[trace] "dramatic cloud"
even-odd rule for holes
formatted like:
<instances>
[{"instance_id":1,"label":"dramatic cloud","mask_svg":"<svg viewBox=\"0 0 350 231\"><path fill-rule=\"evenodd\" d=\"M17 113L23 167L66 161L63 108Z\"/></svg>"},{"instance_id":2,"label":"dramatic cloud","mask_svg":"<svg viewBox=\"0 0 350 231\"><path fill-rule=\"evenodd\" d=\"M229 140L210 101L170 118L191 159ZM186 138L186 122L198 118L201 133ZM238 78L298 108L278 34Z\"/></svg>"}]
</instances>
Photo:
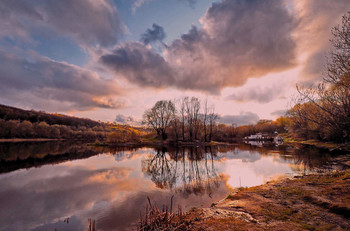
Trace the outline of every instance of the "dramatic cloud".
<instances>
[{"instance_id":1,"label":"dramatic cloud","mask_svg":"<svg viewBox=\"0 0 350 231\"><path fill-rule=\"evenodd\" d=\"M234 124L238 126L251 124L255 124L259 120L259 116L257 114L250 112L242 112L238 115L229 115L221 116L219 119L219 123L230 125Z\"/></svg>"},{"instance_id":2,"label":"dramatic cloud","mask_svg":"<svg viewBox=\"0 0 350 231\"><path fill-rule=\"evenodd\" d=\"M350 10L350 5L348 0L339 0L335 1L321 0L302 0L296 2L296 10L300 22L296 32L296 35L299 45L300 52L306 57L303 61L305 65L302 75L302 78L308 80L319 79L322 75L325 69L326 57L331 48L331 45L329 41L332 38L331 29L335 26L341 23L341 16Z\"/></svg>"},{"instance_id":3,"label":"dramatic cloud","mask_svg":"<svg viewBox=\"0 0 350 231\"><path fill-rule=\"evenodd\" d=\"M0 60L1 64L0 69L0 98L15 102L21 102L22 105L35 105L45 109L50 107L50 103L55 102L54 106L61 109L70 110L71 108L80 109L86 109L95 107L114 108L119 108L124 106L122 101L118 100L116 101L111 97L122 93L118 86L112 81L108 81L103 79L97 74L74 65L54 61L50 59L34 55L26 59L13 54L5 53L0 50Z\"/></svg>"},{"instance_id":4,"label":"dramatic cloud","mask_svg":"<svg viewBox=\"0 0 350 231\"><path fill-rule=\"evenodd\" d=\"M182 89L195 89L218 94L222 88L230 86L242 86L248 78L261 76L271 72L278 72L294 66L295 53L294 55L295 45L290 33L296 28L296 22L286 9L282 1L277 0L267 1L233 1L223 0L222 2L213 4L202 19L203 30L193 26L191 30L165 48L164 59L155 52L134 43L129 44L109 55L104 56L100 59L117 74L121 74L131 82L144 86L158 87L163 86L175 86ZM134 56L135 49L139 50L138 55L142 57L152 57L152 60L140 59L144 65L135 64L129 57ZM118 58L111 58L117 53Z\"/></svg>"},{"instance_id":5,"label":"dramatic cloud","mask_svg":"<svg viewBox=\"0 0 350 231\"><path fill-rule=\"evenodd\" d=\"M174 78L173 71L169 65L164 59L164 58L150 49L146 48L143 44L135 42L130 42L120 46L111 53L112 54L105 55L101 57L100 61L115 72L115 73L127 78L130 82L138 84L141 86L146 86L161 87L166 86L173 85L175 80Z\"/></svg>"},{"instance_id":6,"label":"dramatic cloud","mask_svg":"<svg viewBox=\"0 0 350 231\"><path fill-rule=\"evenodd\" d=\"M143 35L142 33L141 40L142 42L147 45L147 44L159 41L162 42L166 35L164 31L163 27L160 26L156 24L153 24L152 27L152 29L147 29L147 30Z\"/></svg>"},{"instance_id":7,"label":"dramatic cloud","mask_svg":"<svg viewBox=\"0 0 350 231\"><path fill-rule=\"evenodd\" d=\"M74 0L76 1L62 0L58 1L52 0L38 0L30 2L23 0L5 0L0 2L0 37L8 36L9 37L20 37L29 40L28 35L33 34L43 30L48 31L53 30L60 36L71 36L77 40L80 44L84 45L95 46L95 45L108 46L114 45L125 31L125 27L119 18L117 10L109 0Z\"/></svg>"}]
</instances>

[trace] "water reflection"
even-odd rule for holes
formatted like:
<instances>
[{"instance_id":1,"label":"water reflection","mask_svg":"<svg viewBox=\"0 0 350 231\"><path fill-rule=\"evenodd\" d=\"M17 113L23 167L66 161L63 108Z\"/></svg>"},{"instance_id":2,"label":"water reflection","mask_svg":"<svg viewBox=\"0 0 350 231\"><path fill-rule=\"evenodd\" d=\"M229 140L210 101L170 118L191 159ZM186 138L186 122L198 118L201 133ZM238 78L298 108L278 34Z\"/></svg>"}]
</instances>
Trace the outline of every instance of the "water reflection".
<instances>
[{"instance_id":1,"label":"water reflection","mask_svg":"<svg viewBox=\"0 0 350 231\"><path fill-rule=\"evenodd\" d=\"M214 158L216 154L210 146L205 148L178 148L174 150L170 150L167 152L165 148L161 149L158 149L156 155L151 155L146 159L142 161L142 170L146 175L150 176L152 180L158 188L175 190L178 193L182 193L185 197L193 193L196 195L201 195L205 193L209 195L214 191L213 187L219 187L220 176L218 175L218 171L214 164Z\"/></svg>"},{"instance_id":2,"label":"water reflection","mask_svg":"<svg viewBox=\"0 0 350 231\"><path fill-rule=\"evenodd\" d=\"M0 175L0 230L86 230L88 217L97 219L97 230L123 230L137 220L146 203L147 195L159 205L169 204L171 196L174 195L174 204L181 204L185 210L195 206L208 206L212 203L221 199L234 187L257 185L282 174L289 174L304 173L321 170L329 167L331 155L323 151L309 147L301 147L294 149L288 146L253 146L245 144L202 148L187 148L159 149L145 148L128 150L124 148L98 148L76 143L71 144L54 142L37 144L0 145L1 171L6 172ZM63 221L69 217L69 223Z\"/></svg>"},{"instance_id":3,"label":"water reflection","mask_svg":"<svg viewBox=\"0 0 350 231\"><path fill-rule=\"evenodd\" d=\"M69 161L86 158L102 153L108 152L109 153L119 153L125 150L132 151L138 148L120 147L98 147L90 146L81 141L47 141L45 142L23 142L15 143L11 142L7 143L0 143L0 174L20 169L43 166L49 164L57 164Z\"/></svg>"}]
</instances>

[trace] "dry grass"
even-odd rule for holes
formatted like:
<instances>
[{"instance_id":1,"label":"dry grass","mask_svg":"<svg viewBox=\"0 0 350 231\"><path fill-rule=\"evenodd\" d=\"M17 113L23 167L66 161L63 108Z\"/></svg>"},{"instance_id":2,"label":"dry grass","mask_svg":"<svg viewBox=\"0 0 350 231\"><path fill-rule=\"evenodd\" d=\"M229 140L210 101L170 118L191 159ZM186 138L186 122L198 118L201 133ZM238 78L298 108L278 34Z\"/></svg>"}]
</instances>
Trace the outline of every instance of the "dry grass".
<instances>
[{"instance_id":1,"label":"dry grass","mask_svg":"<svg viewBox=\"0 0 350 231\"><path fill-rule=\"evenodd\" d=\"M182 211L182 207L178 206L177 212L172 212L172 202L170 210L165 206L161 211L156 205L152 205L151 201L149 197L147 197L149 203L146 207L145 211L145 215L140 217L139 223L137 229L137 230L142 231L150 230L154 231L169 230L193 230L192 222L187 219L184 219L184 214Z\"/></svg>"},{"instance_id":2,"label":"dry grass","mask_svg":"<svg viewBox=\"0 0 350 231\"><path fill-rule=\"evenodd\" d=\"M88 231L97 231L95 224L95 220L93 220L89 218L88 221Z\"/></svg>"}]
</instances>

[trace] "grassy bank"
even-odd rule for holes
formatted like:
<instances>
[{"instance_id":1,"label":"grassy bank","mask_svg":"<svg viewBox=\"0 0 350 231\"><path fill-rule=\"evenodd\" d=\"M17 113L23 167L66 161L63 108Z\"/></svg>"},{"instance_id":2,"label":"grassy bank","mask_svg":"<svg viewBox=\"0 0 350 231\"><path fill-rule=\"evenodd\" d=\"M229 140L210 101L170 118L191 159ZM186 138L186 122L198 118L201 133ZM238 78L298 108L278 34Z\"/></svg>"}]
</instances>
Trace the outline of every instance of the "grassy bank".
<instances>
[{"instance_id":1,"label":"grassy bank","mask_svg":"<svg viewBox=\"0 0 350 231\"><path fill-rule=\"evenodd\" d=\"M287 144L293 145L296 144L311 145L319 148L331 150L331 151L336 150L350 151L350 143L341 144L332 142L325 142L313 139L304 140L306 139L304 139L291 137L291 135L287 133L282 133L284 134L280 134L283 138L284 139L284 143Z\"/></svg>"},{"instance_id":2,"label":"grassy bank","mask_svg":"<svg viewBox=\"0 0 350 231\"><path fill-rule=\"evenodd\" d=\"M335 172L298 177L291 179L284 179L272 182L259 186L248 188L244 188L234 191L221 201L212 205L210 208L195 208L184 215L181 219L181 223L187 223L191 228L186 230L350 230L350 170L343 170ZM179 224L178 219L173 219ZM170 224L169 227L175 227Z\"/></svg>"}]
</instances>

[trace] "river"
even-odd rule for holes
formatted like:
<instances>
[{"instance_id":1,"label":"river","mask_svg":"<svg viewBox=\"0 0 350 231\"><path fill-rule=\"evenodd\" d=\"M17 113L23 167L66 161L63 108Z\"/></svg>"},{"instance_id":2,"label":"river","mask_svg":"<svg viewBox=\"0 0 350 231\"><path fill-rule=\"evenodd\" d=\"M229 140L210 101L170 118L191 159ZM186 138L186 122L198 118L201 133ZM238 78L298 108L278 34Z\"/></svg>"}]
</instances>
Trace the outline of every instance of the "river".
<instances>
[{"instance_id":1,"label":"river","mask_svg":"<svg viewBox=\"0 0 350 231\"><path fill-rule=\"evenodd\" d=\"M328 152L308 146L303 146L296 148L285 145L242 144L202 148L127 148L91 147L82 142L44 142L0 143L0 230L37 230L87 230L89 218L96 220L96 227L98 231L111 230L123 230L129 227L134 227L147 204L147 197L160 208L164 206L178 208L179 205L185 212L193 207L209 206L213 203L224 198L229 192L238 187L248 187L262 184L269 180L280 177L304 174L338 168L331 160L331 156ZM170 199L174 195L172 206Z\"/></svg>"}]
</instances>

